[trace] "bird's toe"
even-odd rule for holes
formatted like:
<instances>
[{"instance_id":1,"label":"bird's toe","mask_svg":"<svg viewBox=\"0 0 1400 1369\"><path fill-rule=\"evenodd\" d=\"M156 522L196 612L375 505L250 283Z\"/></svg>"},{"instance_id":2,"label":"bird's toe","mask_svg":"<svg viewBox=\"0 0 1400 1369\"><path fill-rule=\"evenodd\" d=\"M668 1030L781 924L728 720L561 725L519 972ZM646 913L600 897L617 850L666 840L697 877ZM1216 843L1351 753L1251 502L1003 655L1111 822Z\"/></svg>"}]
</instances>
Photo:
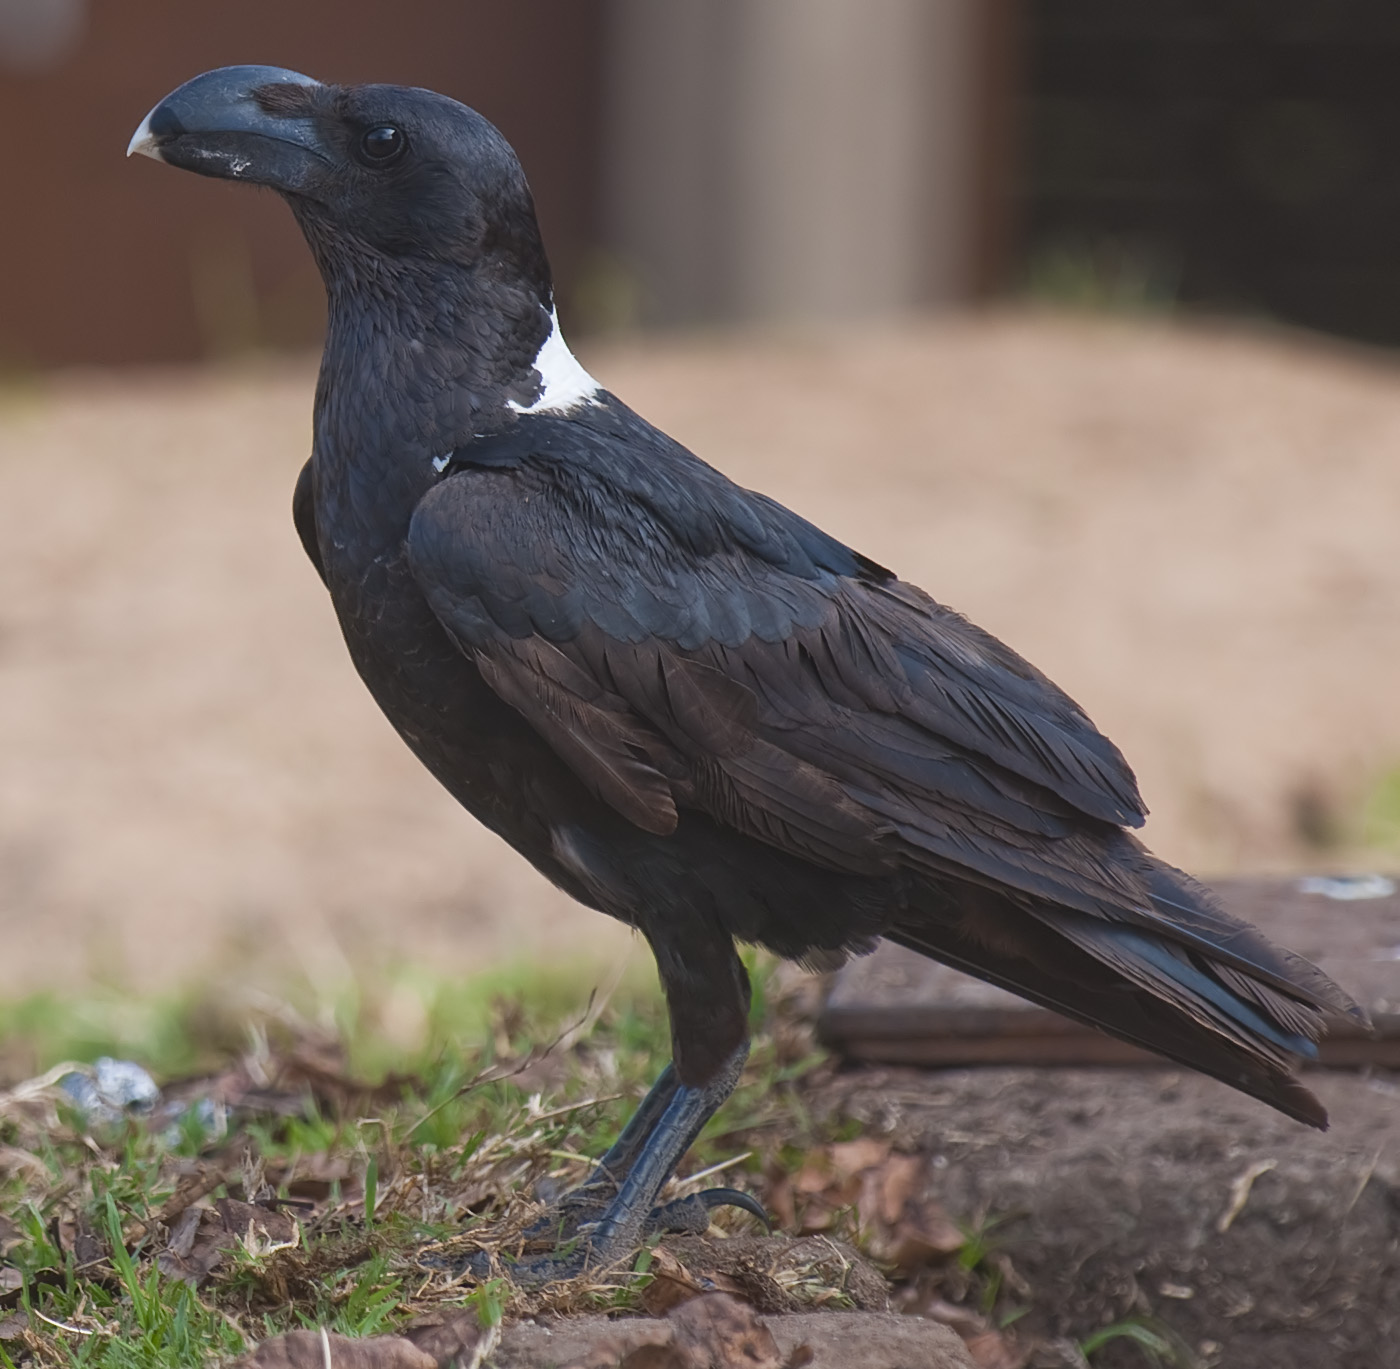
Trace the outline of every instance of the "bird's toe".
<instances>
[{"instance_id":1,"label":"bird's toe","mask_svg":"<svg viewBox=\"0 0 1400 1369\"><path fill-rule=\"evenodd\" d=\"M750 1194L731 1188L714 1188L653 1208L648 1221L647 1233L666 1234L703 1234L709 1227L712 1213L715 1209L726 1206L739 1208L757 1218L771 1233L772 1223L762 1204Z\"/></svg>"},{"instance_id":2,"label":"bird's toe","mask_svg":"<svg viewBox=\"0 0 1400 1369\"><path fill-rule=\"evenodd\" d=\"M538 1246L544 1243L556 1248L585 1236L605 1214L617 1196L617 1186L609 1180L592 1180L577 1188L564 1193L548 1205L542 1216L525 1229L524 1236L528 1245Z\"/></svg>"}]
</instances>

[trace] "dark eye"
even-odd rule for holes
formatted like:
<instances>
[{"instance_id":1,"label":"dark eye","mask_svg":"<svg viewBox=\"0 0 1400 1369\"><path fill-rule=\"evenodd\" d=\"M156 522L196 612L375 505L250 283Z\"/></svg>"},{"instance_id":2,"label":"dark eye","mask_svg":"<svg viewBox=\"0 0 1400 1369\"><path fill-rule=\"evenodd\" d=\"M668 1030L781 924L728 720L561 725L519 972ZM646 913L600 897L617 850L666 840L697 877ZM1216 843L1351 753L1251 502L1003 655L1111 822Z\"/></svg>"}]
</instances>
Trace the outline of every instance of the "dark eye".
<instances>
[{"instance_id":1,"label":"dark eye","mask_svg":"<svg viewBox=\"0 0 1400 1369\"><path fill-rule=\"evenodd\" d=\"M374 165L386 165L398 159L407 148L407 140L401 129L386 125L373 128L364 133L360 141L359 149L363 160Z\"/></svg>"}]
</instances>

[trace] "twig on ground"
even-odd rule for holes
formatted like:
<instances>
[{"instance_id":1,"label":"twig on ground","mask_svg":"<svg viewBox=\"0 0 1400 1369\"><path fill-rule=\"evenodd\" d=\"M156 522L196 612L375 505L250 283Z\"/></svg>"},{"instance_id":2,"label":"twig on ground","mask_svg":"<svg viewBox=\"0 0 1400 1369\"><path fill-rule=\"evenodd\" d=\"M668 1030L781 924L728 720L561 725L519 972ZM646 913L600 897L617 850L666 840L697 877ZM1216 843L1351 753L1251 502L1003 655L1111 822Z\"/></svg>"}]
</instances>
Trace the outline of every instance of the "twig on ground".
<instances>
[{"instance_id":1,"label":"twig on ground","mask_svg":"<svg viewBox=\"0 0 1400 1369\"><path fill-rule=\"evenodd\" d=\"M1268 1159L1252 1163L1231 1185L1230 1200L1226 1209L1217 1221L1216 1228L1218 1234L1225 1234L1247 1204L1253 1183L1261 1176L1277 1167L1277 1159Z\"/></svg>"}]
</instances>

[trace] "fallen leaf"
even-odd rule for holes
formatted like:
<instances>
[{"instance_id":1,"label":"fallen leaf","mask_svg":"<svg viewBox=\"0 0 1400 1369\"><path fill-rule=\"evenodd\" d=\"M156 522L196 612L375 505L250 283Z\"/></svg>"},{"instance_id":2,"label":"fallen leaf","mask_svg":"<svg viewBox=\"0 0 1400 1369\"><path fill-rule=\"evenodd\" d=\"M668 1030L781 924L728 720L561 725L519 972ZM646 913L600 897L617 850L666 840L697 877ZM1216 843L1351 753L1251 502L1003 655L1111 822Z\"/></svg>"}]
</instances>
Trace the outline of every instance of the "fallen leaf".
<instances>
[{"instance_id":1,"label":"fallen leaf","mask_svg":"<svg viewBox=\"0 0 1400 1369\"><path fill-rule=\"evenodd\" d=\"M652 1279L640 1296L644 1310L654 1316L662 1316L682 1303L702 1294L705 1290L701 1284L675 1256L662 1245L654 1249L649 1273Z\"/></svg>"},{"instance_id":2,"label":"fallen leaf","mask_svg":"<svg viewBox=\"0 0 1400 1369\"><path fill-rule=\"evenodd\" d=\"M985 1317L969 1308L934 1297L904 1307L905 1313L942 1323L955 1332L963 1342L977 1369L1024 1369L1035 1349L1035 1345L1020 1342L1017 1338L994 1328Z\"/></svg>"},{"instance_id":3,"label":"fallen leaf","mask_svg":"<svg viewBox=\"0 0 1400 1369\"><path fill-rule=\"evenodd\" d=\"M189 1207L180 1217L171 1231L167 1248L157 1256L157 1266L168 1277L181 1279L197 1287L220 1262L224 1252L232 1243L220 1217L214 1210Z\"/></svg>"},{"instance_id":4,"label":"fallen leaf","mask_svg":"<svg viewBox=\"0 0 1400 1369\"><path fill-rule=\"evenodd\" d=\"M129 1239L143 1235L157 1224L172 1228L193 1205L229 1179L229 1174L218 1166L199 1166L193 1174L187 1176L181 1181L176 1190L153 1217L144 1223L138 1223L134 1231L129 1228L127 1234Z\"/></svg>"},{"instance_id":5,"label":"fallen leaf","mask_svg":"<svg viewBox=\"0 0 1400 1369\"><path fill-rule=\"evenodd\" d=\"M778 1230L795 1231L797 1226L795 1193L791 1177L781 1165L775 1162L768 1165L765 1174L767 1185L765 1204Z\"/></svg>"},{"instance_id":6,"label":"fallen leaf","mask_svg":"<svg viewBox=\"0 0 1400 1369\"><path fill-rule=\"evenodd\" d=\"M961 1230L938 1209L900 1222L894 1229L870 1243L871 1252L875 1257L892 1265L903 1273L951 1257L962 1248L965 1238Z\"/></svg>"},{"instance_id":7,"label":"fallen leaf","mask_svg":"<svg viewBox=\"0 0 1400 1369\"><path fill-rule=\"evenodd\" d=\"M220 1198L214 1206L228 1231L237 1237L251 1256L259 1256L296 1245L299 1239L298 1227L294 1218L286 1212L240 1201L232 1198Z\"/></svg>"},{"instance_id":8,"label":"fallen leaf","mask_svg":"<svg viewBox=\"0 0 1400 1369\"><path fill-rule=\"evenodd\" d=\"M902 1217L918 1182L925 1172L925 1162L922 1156L891 1154L886 1161L874 1169L869 1186L875 1214L885 1225L893 1225Z\"/></svg>"},{"instance_id":9,"label":"fallen leaf","mask_svg":"<svg viewBox=\"0 0 1400 1369\"><path fill-rule=\"evenodd\" d=\"M60 1219L56 1224L56 1242L63 1254L72 1254L74 1265L79 1269L101 1262L110 1254L107 1244L84 1217Z\"/></svg>"},{"instance_id":10,"label":"fallen leaf","mask_svg":"<svg viewBox=\"0 0 1400 1369\"><path fill-rule=\"evenodd\" d=\"M782 1227L805 1236L830 1232L844 1211L854 1208L857 1227L875 1257L906 1270L946 1257L963 1247L964 1235L935 1201L920 1197L927 1180L927 1162L924 1157L893 1152L888 1142L865 1138L832 1144L808 1155L800 1170L791 1175L780 1170L768 1173L767 1204Z\"/></svg>"},{"instance_id":11,"label":"fallen leaf","mask_svg":"<svg viewBox=\"0 0 1400 1369\"><path fill-rule=\"evenodd\" d=\"M212 1208L188 1208L175 1224L166 1247L157 1257L157 1265L164 1274L198 1286L218 1267L226 1253L242 1246L250 1255L257 1257L296 1245L299 1239L298 1227L293 1217L286 1212L222 1197Z\"/></svg>"},{"instance_id":12,"label":"fallen leaf","mask_svg":"<svg viewBox=\"0 0 1400 1369\"><path fill-rule=\"evenodd\" d=\"M890 1153L890 1143L869 1137L864 1137L848 1142L833 1143L826 1148L832 1170L843 1177L851 1177L882 1163Z\"/></svg>"},{"instance_id":13,"label":"fallen leaf","mask_svg":"<svg viewBox=\"0 0 1400 1369\"><path fill-rule=\"evenodd\" d=\"M810 1160L794 1177L792 1182L795 1192L804 1195L822 1194L833 1187L833 1176L828 1167L817 1159Z\"/></svg>"}]
</instances>

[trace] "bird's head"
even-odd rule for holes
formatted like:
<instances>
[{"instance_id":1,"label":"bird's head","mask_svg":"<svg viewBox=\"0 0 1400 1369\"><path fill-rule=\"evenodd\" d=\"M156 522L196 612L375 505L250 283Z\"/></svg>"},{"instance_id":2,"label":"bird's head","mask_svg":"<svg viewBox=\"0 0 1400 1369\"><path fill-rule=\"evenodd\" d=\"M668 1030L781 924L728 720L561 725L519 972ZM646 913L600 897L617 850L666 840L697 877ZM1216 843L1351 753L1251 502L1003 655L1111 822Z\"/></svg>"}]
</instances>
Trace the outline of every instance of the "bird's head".
<instances>
[{"instance_id":1,"label":"bird's head","mask_svg":"<svg viewBox=\"0 0 1400 1369\"><path fill-rule=\"evenodd\" d=\"M470 108L432 91L387 85L334 86L276 67L236 66L205 72L161 99L138 128L127 150L200 174L272 187L287 199L311 243L329 286L348 271L363 270L365 257L436 266L460 267L528 288L538 302L548 305L552 285L526 180L513 150L494 126Z\"/></svg>"}]
</instances>

